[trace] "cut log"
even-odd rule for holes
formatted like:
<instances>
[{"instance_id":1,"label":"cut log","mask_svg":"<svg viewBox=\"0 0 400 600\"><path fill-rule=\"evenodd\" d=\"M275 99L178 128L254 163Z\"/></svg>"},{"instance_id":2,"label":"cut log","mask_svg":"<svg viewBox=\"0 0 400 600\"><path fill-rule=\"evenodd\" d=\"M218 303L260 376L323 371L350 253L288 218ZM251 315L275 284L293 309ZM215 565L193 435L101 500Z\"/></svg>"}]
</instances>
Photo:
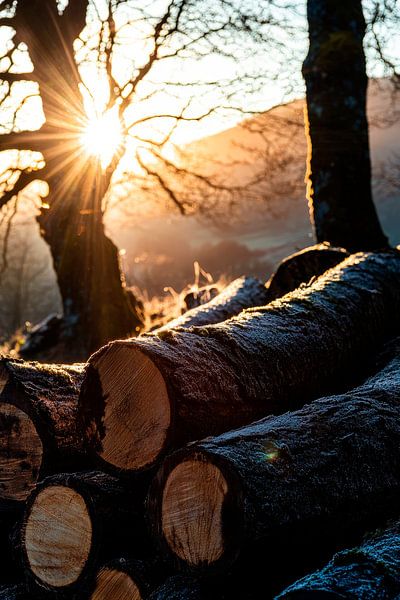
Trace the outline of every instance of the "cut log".
<instances>
[{"instance_id":1,"label":"cut log","mask_svg":"<svg viewBox=\"0 0 400 600\"><path fill-rule=\"evenodd\" d=\"M378 599L395 600L400 596L400 528L398 524L383 533L378 534L360 546L350 550L343 551L335 555L331 562L325 567L317 572L307 576L294 584L276 597L281 600L316 600L324 598L333 600L352 599L374 600Z\"/></svg>"},{"instance_id":2,"label":"cut log","mask_svg":"<svg viewBox=\"0 0 400 600\"><path fill-rule=\"evenodd\" d=\"M99 569L90 596L90 600L143 600L143 598L147 598L152 588L156 585L151 581L153 573L153 569L143 562L121 558L105 564Z\"/></svg>"},{"instance_id":3,"label":"cut log","mask_svg":"<svg viewBox=\"0 0 400 600\"><path fill-rule=\"evenodd\" d=\"M83 438L77 423L77 409L79 389L83 378L84 369L82 365L45 365L8 358L0 358L0 499L24 501L34 487L37 481L47 475L59 471L75 470L87 468L87 461L84 457Z\"/></svg>"},{"instance_id":4,"label":"cut log","mask_svg":"<svg viewBox=\"0 0 400 600\"><path fill-rule=\"evenodd\" d=\"M126 489L118 479L99 472L88 472L77 474L63 474L51 477L38 484L28 500L24 522L20 534L20 541L23 566L31 585L39 588L43 591L76 591L86 582L94 579L97 568L98 561L105 561L122 552L133 552L139 548L142 553L146 550L146 542L142 513L139 519L140 501L144 493Z\"/></svg>"},{"instance_id":5,"label":"cut log","mask_svg":"<svg viewBox=\"0 0 400 600\"><path fill-rule=\"evenodd\" d=\"M400 498L400 353L385 368L362 385L347 394L319 399L297 411L266 418L246 427L192 444L165 459L151 487L148 503L149 521L164 553L169 554L178 565L198 569L213 567L216 572L225 570L240 555L251 563L258 556L262 562L262 577L276 554L287 578L293 565L314 556L321 560L324 548L331 556L336 547L362 531L376 527L397 515ZM294 560L289 558L292 548L296 549ZM278 577L273 567L269 578Z\"/></svg>"},{"instance_id":6,"label":"cut log","mask_svg":"<svg viewBox=\"0 0 400 600\"><path fill-rule=\"evenodd\" d=\"M253 277L240 277L227 286L224 290L210 301L186 312L181 316L168 323L162 327L156 330L156 333L179 327L187 328L193 326L209 325L222 322L238 314L244 309L256 306L262 306L268 302L268 293L266 287L257 279Z\"/></svg>"},{"instance_id":7,"label":"cut log","mask_svg":"<svg viewBox=\"0 0 400 600\"><path fill-rule=\"evenodd\" d=\"M251 422L268 414L282 412L299 406L323 393L332 393L345 383L357 379L385 336L396 333L400 325L400 253L355 254L321 277L310 287L298 290L264 307L249 309L224 323L188 329L165 331L160 334L111 343L92 356L81 389L79 409L89 443L94 450L103 469L133 471L152 467L167 449L179 447L189 441L216 434Z\"/></svg>"},{"instance_id":8,"label":"cut log","mask_svg":"<svg viewBox=\"0 0 400 600\"><path fill-rule=\"evenodd\" d=\"M268 301L270 302L296 289L302 284L308 284L313 278L321 276L324 272L342 262L349 254L345 249L332 247L326 243L308 247L284 259L280 264L275 272L266 284L268 291Z\"/></svg>"}]
</instances>

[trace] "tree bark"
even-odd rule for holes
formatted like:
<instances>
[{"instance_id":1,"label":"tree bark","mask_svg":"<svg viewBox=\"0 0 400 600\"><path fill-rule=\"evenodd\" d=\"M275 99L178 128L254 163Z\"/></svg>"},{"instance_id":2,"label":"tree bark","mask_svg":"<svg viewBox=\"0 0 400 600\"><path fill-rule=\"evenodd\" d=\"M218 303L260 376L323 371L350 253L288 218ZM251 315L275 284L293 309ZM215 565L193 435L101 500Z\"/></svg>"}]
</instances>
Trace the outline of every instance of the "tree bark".
<instances>
[{"instance_id":1,"label":"tree bark","mask_svg":"<svg viewBox=\"0 0 400 600\"><path fill-rule=\"evenodd\" d=\"M310 47L302 68L307 91L306 129L308 144L307 193L311 216L318 242L326 241L352 251L380 249L386 247L388 243L380 225L372 198L370 154L366 110L367 77L363 41L365 26L361 0L339 3L335 0L308 0L307 7Z\"/></svg>"},{"instance_id":2,"label":"tree bark","mask_svg":"<svg viewBox=\"0 0 400 600\"><path fill-rule=\"evenodd\" d=\"M382 533L376 535L358 547L343 551L335 555L328 565L319 571L307 576L289 587L278 596L278 600L301 600L324 598L338 600L345 598L352 600L374 600L381 597L387 600L394 600L399 597L400 591L400 528L397 524Z\"/></svg>"},{"instance_id":3,"label":"tree bark","mask_svg":"<svg viewBox=\"0 0 400 600\"><path fill-rule=\"evenodd\" d=\"M10 586L0 586L0 600L28 600L33 599L26 588L23 584L18 584Z\"/></svg>"},{"instance_id":4,"label":"tree bark","mask_svg":"<svg viewBox=\"0 0 400 600\"><path fill-rule=\"evenodd\" d=\"M26 362L16 359L2 358L0 365L0 498L12 501L24 501L35 486L37 481L52 473L69 470L81 470L88 467L89 461L84 452L83 441L77 418L78 395L84 372L84 365L46 365Z\"/></svg>"},{"instance_id":5,"label":"tree bark","mask_svg":"<svg viewBox=\"0 0 400 600\"><path fill-rule=\"evenodd\" d=\"M81 390L79 401L79 410L90 445L96 452L99 461L105 468L132 471L152 467L168 449L179 447L186 442L241 426L271 413L279 413L299 406L324 393L331 393L366 371L375 351L388 335L393 335L400 326L400 255L396 251L379 254L361 254L350 257L311 285L266 306L247 310L223 323L210 326L168 331L134 340L113 342L91 358Z\"/></svg>"},{"instance_id":6,"label":"tree bark","mask_svg":"<svg viewBox=\"0 0 400 600\"><path fill-rule=\"evenodd\" d=\"M75 62L73 43L85 27L86 21L87 0L71 3L60 16L55 3L44 0L18 0L14 22L19 39L27 44L34 67L35 79L38 83L46 122L39 132L30 133L28 147L42 153L47 164L41 175L49 185L48 208L43 208L38 219L42 235L50 248L62 299L65 322L63 337L75 360L82 360L109 340L132 335L141 328L142 320L139 309L126 292L117 249L104 232L102 202L119 159L115 156L111 165L104 172L98 160L90 159L84 154L80 137L87 119L79 86L80 78Z\"/></svg>"},{"instance_id":7,"label":"tree bark","mask_svg":"<svg viewBox=\"0 0 400 600\"><path fill-rule=\"evenodd\" d=\"M211 598L216 599L216 596L210 596L203 588L202 583L198 580L191 577L179 575L176 575L171 577L162 585L149 596L149 600L211 600Z\"/></svg>"},{"instance_id":8,"label":"tree bark","mask_svg":"<svg viewBox=\"0 0 400 600\"><path fill-rule=\"evenodd\" d=\"M307 284L315 278L320 276L326 271L344 260L349 255L343 248L334 248L327 244L318 244L304 249L296 253L289 256L282 261L275 272L266 284L268 291L268 303L293 291L303 284Z\"/></svg>"},{"instance_id":9,"label":"tree bark","mask_svg":"<svg viewBox=\"0 0 400 600\"><path fill-rule=\"evenodd\" d=\"M61 594L72 594L88 588L89 582L93 581L99 565L121 554L140 552L142 556L146 556L150 550L145 531L142 506L145 490L136 487L126 488L119 479L93 471L79 474L62 474L51 477L38 484L28 501L24 521L19 537L22 565L31 589L40 592L57 592Z\"/></svg>"},{"instance_id":10,"label":"tree bark","mask_svg":"<svg viewBox=\"0 0 400 600\"><path fill-rule=\"evenodd\" d=\"M258 279L251 277L240 277L232 282L214 298L205 304L200 305L186 312L181 316L167 323L163 326L157 329L156 334L173 328L182 327L187 328L194 326L210 325L224 321L238 314L244 309L256 306L260 306L266 304L268 300L268 294L265 285L261 283Z\"/></svg>"},{"instance_id":11,"label":"tree bark","mask_svg":"<svg viewBox=\"0 0 400 600\"><path fill-rule=\"evenodd\" d=\"M379 372L357 388L343 395L320 399L295 412L266 418L243 428L189 445L166 459L152 485L148 502L149 521L153 526L163 552L170 555L179 565L196 569L226 570L240 556L233 571L247 583L251 578L248 572L244 578L241 564L263 566L259 574L265 585L275 585L281 576L290 582L302 564L308 568L351 540L357 542L365 531L380 526L398 514L400 495L400 450L398 442L400 433L399 403L400 393L400 355L398 346L396 356Z\"/></svg>"}]
</instances>

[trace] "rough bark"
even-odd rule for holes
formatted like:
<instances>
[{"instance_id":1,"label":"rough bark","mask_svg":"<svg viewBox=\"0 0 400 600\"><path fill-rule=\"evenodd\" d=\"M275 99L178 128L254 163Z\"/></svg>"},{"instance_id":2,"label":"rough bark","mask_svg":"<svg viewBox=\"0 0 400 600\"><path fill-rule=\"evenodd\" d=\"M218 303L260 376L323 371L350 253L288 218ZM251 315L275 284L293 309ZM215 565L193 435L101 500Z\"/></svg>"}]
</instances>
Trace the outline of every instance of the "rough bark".
<instances>
[{"instance_id":1,"label":"rough bark","mask_svg":"<svg viewBox=\"0 0 400 600\"><path fill-rule=\"evenodd\" d=\"M77 408L79 391L84 373L84 365L46 365L3 357L0 361L0 499L22 501L26 499L38 480L52 473L69 470L81 470L88 466L89 461L84 452L83 441L77 418Z\"/></svg>"},{"instance_id":2,"label":"rough bark","mask_svg":"<svg viewBox=\"0 0 400 600\"><path fill-rule=\"evenodd\" d=\"M288 293L293 291L303 284L308 284L312 279L321 275L329 269L335 266L346 258L348 254L344 249L331 247L329 244L319 244L306 248L289 256L282 261L275 272L268 281L266 285L268 292L268 303Z\"/></svg>"},{"instance_id":3,"label":"rough bark","mask_svg":"<svg viewBox=\"0 0 400 600\"><path fill-rule=\"evenodd\" d=\"M49 208L43 208L38 219L42 235L50 247L62 299L65 322L62 337L76 360L85 358L109 340L134 334L141 326L140 312L126 292L119 262L118 250L104 232L102 201L110 183L118 158L103 172L98 161L89 159L82 154L80 137L86 118L83 99L79 87L80 78L75 63L73 43L85 27L86 21L87 0L71 3L60 16L56 3L45 0L18 0L13 25L17 31L18 40L26 43L34 66L34 75L39 87L46 122L38 133L28 133L25 148L41 152L47 165L40 175L49 185L50 193L46 202Z\"/></svg>"},{"instance_id":4,"label":"rough bark","mask_svg":"<svg viewBox=\"0 0 400 600\"><path fill-rule=\"evenodd\" d=\"M352 251L380 249L387 246L387 239L381 228L372 198L370 154L366 110L367 77L363 41L365 26L361 0L340 3L335 0L308 0L307 7L310 47L303 65L307 101L306 126L308 137L308 148L307 193L311 216L318 242L326 241Z\"/></svg>"},{"instance_id":5,"label":"rough bark","mask_svg":"<svg viewBox=\"0 0 400 600\"><path fill-rule=\"evenodd\" d=\"M351 600L374 600L378 598L384 600L394 600L399 597L400 591L400 528L398 524L377 535L358 547L338 553L333 558L323 569L305 577L288 588L279 595L278 599L297 600L317 599L324 597L334 600L340 600L344 598Z\"/></svg>"},{"instance_id":6,"label":"rough bark","mask_svg":"<svg viewBox=\"0 0 400 600\"><path fill-rule=\"evenodd\" d=\"M0 600L29 600L33 598L29 593L26 587L22 584L16 584L18 585L6 586L0 586Z\"/></svg>"},{"instance_id":7,"label":"rough bark","mask_svg":"<svg viewBox=\"0 0 400 600\"><path fill-rule=\"evenodd\" d=\"M380 343L389 335L393 335L400 325L400 255L394 251L380 254L361 254L350 257L312 284L266 306L247 310L226 322L210 326L168 331L134 340L113 342L92 357L81 390L79 408L90 443L104 467L130 470L151 467L167 449L179 447L186 442L237 427L269 414L282 412L299 406L323 393L331 393L362 374Z\"/></svg>"},{"instance_id":8,"label":"rough bark","mask_svg":"<svg viewBox=\"0 0 400 600\"><path fill-rule=\"evenodd\" d=\"M199 580L186 576L176 575L171 577L161 586L150 595L149 600L209 600L211 597L203 590L201 582Z\"/></svg>"},{"instance_id":9,"label":"rough bark","mask_svg":"<svg viewBox=\"0 0 400 600\"><path fill-rule=\"evenodd\" d=\"M141 552L142 556L148 554L148 543L144 529L142 504L145 491L133 486L129 490L120 480L100 472L93 471L79 474L63 474L50 477L39 483L28 500L24 521L19 534L19 542L21 549L21 560L30 587L38 592L57 592L61 594L78 593L89 586L88 582L93 581L99 565L123 553Z\"/></svg>"},{"instance_id":10,"label":"rough bark","mask_svg":"<svg viewBox=\"0 0 400 600\"><path fill-rule=\"evenodd\" d=\"M239 572L241 561L249 565L262 563L261 577L265 585L276 583L281 575L290 582L303 563L308 568L351 540L359 541L363 532L380 526L398 514L400 495L400 450L398 442L400 433L399 403L400 393L400 352L379 372L357 388L343 395L320 399L295 412L269 417L246 427L192 444L166 459L153 483L148 502L149 521L153 526L163 552L168 553L178 564L195 569L212 568L223 571L240 558L233 570ZM246 573L246 583L252 578ZM190 474L185 483L185 472Z\"/></svg>"},{"instance_id":11,"label":"rough bark","mask_svg":"<svg viewBox=\"0 0 400 600\"><path fill-rule=\"evenodd\" d=\"M227 286L223 291L210 301L205 304L200 305L186 312L181 316L171 321L155 331L158 333L174 328L181 327L187 328L193 326L209 325L222 322L238 314L244 309L256 306L262 306L268 302L268 294L265 285L261 283L258 279L251 277L240 277Z\"/></svg>"}]
</instances>

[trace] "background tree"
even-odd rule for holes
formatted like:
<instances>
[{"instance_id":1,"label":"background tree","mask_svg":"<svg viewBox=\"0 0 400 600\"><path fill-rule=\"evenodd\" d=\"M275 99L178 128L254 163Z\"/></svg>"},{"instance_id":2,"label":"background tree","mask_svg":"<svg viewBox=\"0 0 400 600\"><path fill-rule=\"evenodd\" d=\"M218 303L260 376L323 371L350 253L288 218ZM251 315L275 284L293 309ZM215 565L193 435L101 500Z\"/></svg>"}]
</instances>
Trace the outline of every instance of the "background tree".
<instances>
[{"instance_id":1,"label":"background tree","mask_svg":"<svg viewBox=\"0 0 400 600\"><path fill-rule=\"evenodd\" d=\"M42 234L50 248L63 304L65 338L85 356L109 340L134 333L141 328L140 310L131 294L126 293L117 249L105 233L103 220L104 202L114 174L124 154L161 187L180 211L185 212L190 204L171 189L165 176L154 168L155 160L160 158L162 149L171 141L179 123L203 120L225 104L231 110L242 110L249 89L265 85L267 74L256 74L254 60L255 48L278 23L267 2L256 8L252 2L225 1L217 3L175 0L152 3L123 0L72 0L68 3L49 0L0 1L3 12L0 24L13 29L2 63L3 107L12 113L0 141L0 150L30 151L37 160L25 168L18 166L8 172L7 185L0 203L3 207L29 184L39 178L47 182L50 192L40 209L38 220ZM178 75L179 61L200 60L218 54L242 64L241 78L232 70L223 81L214 81L209 72L190 77ZM34 132L27 118L39 96L43 123ZM172 61L176 68L163 71L163 65ZM24 94L20 85L27 82L33 82ZM173 162L164 157L164 163L173 169ZM83 141L89 154L83 154ZM168 80L166 72L175 76Z\"/></svg>"},{"instance_id":2,"label":"background tree","mask_svg":"<svg viewBox=\"0 0 400 600\"><path fill-rule=\"evenodd\" d=\"M380 225L372 198L370 154L366 110L366 97L368 81L363 43L366 27L361 0L341 3L330 0L308 0L307 7L310 46L303 67L307 93L307 118L306 127L309 139L307 182L307 195L317 240L324 241L353 250L374 250L387 245L387 240ZM379 3L375 3L375 8L370 24L381 60L385 57L378 32L373 27L379 13Z\"/></svg>"}]
</instances>

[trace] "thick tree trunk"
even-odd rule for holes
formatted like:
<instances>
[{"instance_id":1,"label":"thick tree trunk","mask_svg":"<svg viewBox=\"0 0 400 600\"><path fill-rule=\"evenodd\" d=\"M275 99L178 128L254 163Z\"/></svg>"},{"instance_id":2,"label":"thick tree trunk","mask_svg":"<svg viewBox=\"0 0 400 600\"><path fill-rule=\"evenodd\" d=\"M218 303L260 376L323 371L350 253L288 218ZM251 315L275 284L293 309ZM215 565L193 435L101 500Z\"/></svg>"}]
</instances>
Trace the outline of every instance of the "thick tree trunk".
<instances>
[{"instance_id":1,"label":"thick tree trunk","mask_svg":"<svg viewBox=\"0 0 400 600\"><path fill-rule=\"evenodd\" d=\"M43 208L38 219L42 234L50 248L62 298L65 321L63 336L70 354L75 360L83 359L109 340L135 334L141 327L141 316L130 295L125 292L117 249L104 232L102 202L118 162L118 156L114 156L111 165L103 172L99 160L90 159L84 152L81 139L87 118L82 95L79 88L80 78L75 62L74 42L86 25L87 0L70 3L61 16L58 12L57 3L44 0L18 0L14 22L20 40L26 43L34 68L34 75L39 87L46 122L39 132L30 135L30 147L43 155L46 165L40 176L49 184L48 208Z\"/></svg>"},{"instance_id":2,"label":"thick tree trunk","mask_svg":"<svg viewBox=\"0 0 400 600\"><path fill-rule=\"evenodd\" d=\"M46 365L24 362L20 360L3 358L0 362L0 499L15 501L24 501L35 486L37 481L47 475L57 472L69 470L81 470L88 467L88 460L84 453L82 434L78 426L77 415L78 395L84 372L83 365L66 366Z\"/></svg>"},{"instance_id":3,"label":"thick tree trunk","mask_svg":"<svg viewBox=\"0 0 400 600\"><path fill-rule=\"evenodd\" d=\"M307 192L312 220L318 242L327 241L334 245L343 247L351 251L380 249L387 246L387 239L382 231L372 199L370 154L366 113L366 102L367 80L363 41L365 26L361 0L342 2L335 0L307 0L310 48L303 66L303 75L306 83L307 101L306 127L309 139L307 185Z\"/></svg>"},{"instance_id":4,"label":"thick tree trunk","mask_svg":"<svg viewBox=\"0 0 400 600\"><path fill-rule=\"evenodd\" d=\"M265 286L257 279L253 277L240 277L227 286L225 289L214 298L205 304L200 305L186 312L181 316L169 322L162 327L156 330L157 334L170 329L180 327L188 328L192 326L196 326L209 325L222 322L238 314L243 310L251 307L265 305L268 301L268 294Z\"/></svg>"},{"instance_id":5,"label":"thick tree trunk","mask_svg":"<svg viewBox=\"0 0 400 600\"><path fill-rule=\"evenodd\" d=\"M358 547L337 553L327 566L297 582L288 588L278 596L278 600L317 600L323 597L333 600L352 599L375 600L379 598L387 600L394 600L400 596L400 528L398 524L377 535Z\"/></svg>"},{"instance_id":6,"label":"thick tree trunk","mask_svg":"<svg viewBox=\"0 0 400 600\"><path fill-rule=\"evenodd\" d=\"M400 328L400 255L394 251L380 254L359 254L349 258L310 285L264 307L247 310L223 323L205 327L166 331L159 335L145 336L134 340L113 342L91 358L81 390L79 409L91 447L95 448L100 463L110 469L133 471L153 466L167 449L175 448L187 442L243 425L272 412L282 412L301 405L323 393L330 393L351 380L355 380L366 368L380 343Z\"/></svg>"},{"instance_id":7,"label":"thick tree trunk","mask_svg":"<svg viewBox=\"0 0 400 600\"><path fill-rule=\"evenodd\" d=\"M344 260L349 255L344 249L331 247L329 244L318 244L304 249L296 253L289 256L282 261L275 272L266 284L268 291L268 303L288 293L293 291L303 284L307 284L313 279L321 275L326 271Z\"/></svg>"},{"instance_id":8,"label":"thick tree trunk","mask_svg":"<svg viewBox=\"0 0 400 600\"><path fill-rule=\"evenodd\" d=\"M148 551L148 545L144 529L144 519L141 505L145 490L128 489L116 478L108 476L100 472L88 472L79 474L63 474L51 477L38 484L28 501L25 516L25 520L20 533L20 541L23 567L30 585L39 591L73 593L85 588L94 579L99 563L123 553L141 552L143 557Z\"/></svg>"},{"instance_id":9,"label":"thick tree trunk","mask_svg":"<svg viewBox=\"0 0 400 600\"><path fill-rule=\"evenodd\" d=\"M303 561L322 561L327 551L331 553L353 536L358 540L364 531L380 526L398 513L400 497L400 416L400 353L381 371L359 387L343 395L320 399L295 412L269 417L240 429L192 444L167 458L153 483L148 502L149 521L153 526L161 548L180 564L196 569L211 568L225 570L240 555L247 565L255 563L264 565L260 574L266 586L279 580L279 570L289 581ZM240 572L240 560L233 569ZM244 578L247 583L250 577L248 572Z\"/></svg>"}]
</instances>

